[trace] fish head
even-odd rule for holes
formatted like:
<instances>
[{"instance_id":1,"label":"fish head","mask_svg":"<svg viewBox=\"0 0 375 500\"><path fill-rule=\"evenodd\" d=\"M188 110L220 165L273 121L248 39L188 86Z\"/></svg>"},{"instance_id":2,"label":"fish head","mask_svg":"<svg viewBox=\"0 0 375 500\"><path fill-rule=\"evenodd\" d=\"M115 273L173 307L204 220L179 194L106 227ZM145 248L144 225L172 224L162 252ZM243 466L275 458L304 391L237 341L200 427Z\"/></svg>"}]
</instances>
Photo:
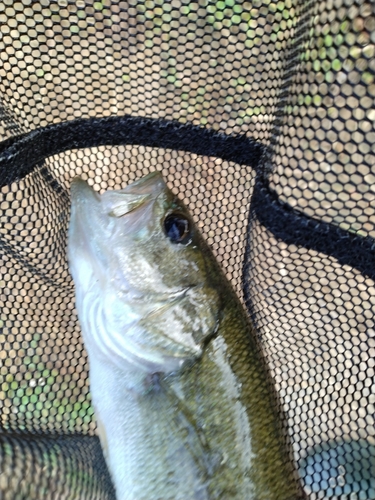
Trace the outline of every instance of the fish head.
<instances>
[{"instance_id":1,"label":"fish head","mask_svg":"<svg viewBox=\"0 0 375 500\"><path fill-rule=\"evenodd\" d=\"M161 175L157 171L120 190L104 192L101 196L79 178L73 181L71 190L72 202L71 219L68 237L68 254L70 267L76 287L76 303L85 341L120 366L132 364L149 372L172 372L199 358L207 341L214 335L219 321L221 304L217 265L185 206L166 185Z\"/></svg>"}]
</instances>

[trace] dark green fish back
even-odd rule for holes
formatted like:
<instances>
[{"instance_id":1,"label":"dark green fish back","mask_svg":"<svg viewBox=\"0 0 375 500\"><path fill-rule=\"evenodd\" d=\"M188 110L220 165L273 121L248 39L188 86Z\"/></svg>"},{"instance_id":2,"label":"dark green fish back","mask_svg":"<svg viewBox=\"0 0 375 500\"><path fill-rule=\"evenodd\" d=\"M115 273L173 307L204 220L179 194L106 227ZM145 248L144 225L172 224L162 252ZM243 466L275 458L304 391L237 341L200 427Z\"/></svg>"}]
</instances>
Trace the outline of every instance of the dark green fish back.
<instances>
[{"instance_id":1,"label":"dark green fish back","mask_svg":"<svg viewBox=\"0 0 375 500\"><path fill-rule=\"evenodd\" d=\"M281 419L276 396L261 354L255 340L254 332L240 304L228 289L227 302L216 339L224 339L227 349L227 359L235 379L241 388L239 399L228 399L218 375L218 367L212 356L215 349L215 341L209 343L200 362L190 368L182 378L184 393L190 395L186 400L189 414L195 416L196 433L201 434L201 441L210 443L210 449L214 480L210 481L210 499L243 499L243 471L240 470L238 458L241 452L232 430L233 405L239 404L245 409L250 426L251 455L249 462L248 476L254 488L251 498L258 500L295 500L305 498L299 484L294 474L288 441ZM224 448L227 454L224 464L223 457L218 457L218 462L215 466L216 453Z\"/></svg>"},{"instance_id":2,"label":"dark green fish back","mask_svg":"<svg viewBox=\"0 0 375 500\"><path fill-rule=\"evenodd\" d=\"M256 343L254 330L247 320L239 303L233 297L227 308L221 327L228 345L228 349L231 353L231 367L242 385L242 402L247 409L251 426L251 440L253 452L256 456L251 472L251 478L256 486L257 500L269 500L273 499L288 500L304 498L294 475L289 447L278 407L275 390L272 384L261 353Z\"/></svg>"},{"instance_id":3,"label":"dark green fish back","mask_svg":"<svg viewBox=\"0 0 375 500\"><path fill-rule=\"evenodd\" d=\"M211 286L220 292L222 307L218 329L214 337L208 342L201 359L182 375L176 386L183 387L187 415L194 415L194 424L201 441L209 443L208 450L213 471L209 472L214 479L210 481L210 499L226 499L246 500L243 495L249 490L244 486L244 469L252 485L251 498L257 500L298 500L306 498L293 468L291 449L276 392L257 338L256 332L239 300L206 243L200 238L200 246L205 259ZM238 457L247 446L238 441L238 434L233 423L233 409L236 405L246 416L242 415L242 429L244 441L247 437L245 430L248 420L250 431L251 454L244 456L245 466ZM233 388L239 388L237 394L226 386L228 379L234 380ZM221 364L219 352L226 353ZM173 376L169 386L173 389ZM224 449L224 456L220 455Z\"/></svg>"}]
</instances>

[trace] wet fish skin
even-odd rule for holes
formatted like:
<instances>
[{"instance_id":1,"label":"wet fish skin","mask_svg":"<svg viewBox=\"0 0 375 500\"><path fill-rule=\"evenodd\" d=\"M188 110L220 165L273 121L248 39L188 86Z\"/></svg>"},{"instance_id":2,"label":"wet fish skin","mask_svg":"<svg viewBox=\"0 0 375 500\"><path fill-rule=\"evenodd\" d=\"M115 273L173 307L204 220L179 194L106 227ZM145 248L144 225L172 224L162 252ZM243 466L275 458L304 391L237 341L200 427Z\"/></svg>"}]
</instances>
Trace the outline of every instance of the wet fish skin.
<instances>
[{"instance_id":1,"label":"wet fish skin","mask_svg":"<svg viewBox=\"0 0 375 500\"><path fill-rule=\"evenodd\" d=\"M304 498L295 480L275 408L276 404L265 367L256 342L253 330L241 305L210 250L192 221L187 209L166 186L160 174L154 173L120 191L109 191L99 196L83 181L77 178L72 185L72 210L68 244L69 261L76 288L76 304L85 344L89 356L91 389L101 442L116 490L118 500L295 500ZM188 222L190 229L182 242L172 242L166 233L165 220L172 213Z\"/></svg>"}]
</instances>

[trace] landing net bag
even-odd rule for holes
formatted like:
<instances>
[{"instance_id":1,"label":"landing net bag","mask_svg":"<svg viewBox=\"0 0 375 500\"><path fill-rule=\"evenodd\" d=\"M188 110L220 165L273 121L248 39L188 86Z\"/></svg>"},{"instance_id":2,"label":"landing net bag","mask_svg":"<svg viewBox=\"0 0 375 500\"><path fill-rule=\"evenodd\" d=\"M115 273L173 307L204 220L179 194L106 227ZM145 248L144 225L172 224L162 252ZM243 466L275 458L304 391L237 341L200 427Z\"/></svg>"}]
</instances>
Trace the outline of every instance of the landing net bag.
<instances>
[{"instance_id":1,"label":"landing net bag","mask_svg":"<svg viewBox=\"0 0 375 500\"><path fill-rule=\"evenodd\" d=\"M6 499L114 499L114 493L101 451L90 398L87 359L74 306L74 289L66 261L66 237L70 209L69 186L78 174L99 192L120 188L156 169L161 171L170 188L184 200L252 318L275 385L296 475L309 499L375 500L374 379L375 178L374 165L375 28L374 5L369 1L246 1L230 0L60 1L2 0L0 12L0 497Z\"/></svg>"}]
</instances>

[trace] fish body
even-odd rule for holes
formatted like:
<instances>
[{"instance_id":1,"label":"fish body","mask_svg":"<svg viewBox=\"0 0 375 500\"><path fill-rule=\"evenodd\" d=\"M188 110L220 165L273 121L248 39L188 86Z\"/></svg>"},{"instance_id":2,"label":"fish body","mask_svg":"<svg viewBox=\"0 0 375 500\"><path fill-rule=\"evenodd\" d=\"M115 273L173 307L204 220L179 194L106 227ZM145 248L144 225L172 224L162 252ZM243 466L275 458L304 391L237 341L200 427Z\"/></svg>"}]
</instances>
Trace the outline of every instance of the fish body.
<instances>
[{"instance_id":1,"label":"fish body","mask_svg":"<svg viewBox=\"0 0 375 500\"><path fill-rule=\"evenodd\" d=\"M76 306L90 365L90 384L101 443L116 491L117 500L295 500L303 497L296 482L275 409L276 405L265 367L246 314L210 250L194 224L186 207L167 187L159 173L153 173L119 191L107 191L100 196L80 179L74 180L71 187L72 207L68 241L69 262L76 289Z\"/></svg>"}]
</instances>

